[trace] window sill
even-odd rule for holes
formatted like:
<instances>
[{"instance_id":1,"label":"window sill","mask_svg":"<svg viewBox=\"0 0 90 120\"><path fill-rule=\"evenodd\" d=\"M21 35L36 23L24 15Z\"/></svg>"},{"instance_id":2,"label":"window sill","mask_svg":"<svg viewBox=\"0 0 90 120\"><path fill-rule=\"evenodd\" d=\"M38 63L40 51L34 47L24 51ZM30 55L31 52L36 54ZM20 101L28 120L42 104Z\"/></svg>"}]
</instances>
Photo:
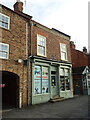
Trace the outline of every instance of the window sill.
<instances>
[{"instance_id":1,"label":"window sill","mask_svg":"<svg viewBox=\"0 0 90 120\"><path fill-rule=\"evenodd\" d=\"M45 55L37 54L37 56L44 57L48 57Z\"/></svg>"},{"instance_id":2,"label":"window sill","mask_svg":"<svg viewBox=\"0 0 90 120\"><path fill-rule=\"evenodd\" d=\"M49 95L51 93L44 93L40 94L33 94L33 97L40 96Z\"/></svg>"},{"instance_id":3,"label":"window sill","mask_svg":"<svg viewBox=\"0 0 90 120\"><path fill-rule=\"evenodd\" d=\"M10 60L7 58L0 58L0 60Z\"/></svg>"}]
</instances>

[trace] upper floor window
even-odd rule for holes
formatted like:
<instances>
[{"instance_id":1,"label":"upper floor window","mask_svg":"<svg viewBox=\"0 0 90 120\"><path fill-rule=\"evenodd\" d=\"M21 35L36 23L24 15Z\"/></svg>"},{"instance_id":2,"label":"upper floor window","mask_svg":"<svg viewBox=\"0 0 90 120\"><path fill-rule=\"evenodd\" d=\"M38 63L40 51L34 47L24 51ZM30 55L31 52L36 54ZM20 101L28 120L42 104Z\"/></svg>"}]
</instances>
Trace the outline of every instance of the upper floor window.
<instances>
[{"instance_id":1,"label":"upper floor window","mask_svg":"<svg viewBox=\"0 0 90 120\"><path fill-rule=\"evenodd\" d=\"M9 29L10 19L11 18L1 13L0 14L0 27L2 27L6 29Z\"/></svg>"},{"instance_id":2,"label":"upper floor window","mask_svg":"<svg viewBox=\"0 0 90 120\"><path fill-rule=\"evenodd\" d=\"M4 59L8 59L9 53L9 45L8 44L0 43L0 58Z\"/></svg>"},{"instance_id":3,"label":"upper floor window","mask_svg":"<svg viewBox=\"0 0 90 120\"><path fill-rule=\"evenodd\" d=\"M46 56L46 37L39 35L37 35L37 55L44 56Z\"/></svg>"},{"instance_id":4,"label":"upper floor window","mask_svg":"<svg viewBox=\"0 0 90 120\"><path fill-rule=\"evenodd\" d=\"M60 47L61 55L61 60L65 60L66 62L67 58L67 51L66 44L60 43Z\"/></svg>"}]
</instances>

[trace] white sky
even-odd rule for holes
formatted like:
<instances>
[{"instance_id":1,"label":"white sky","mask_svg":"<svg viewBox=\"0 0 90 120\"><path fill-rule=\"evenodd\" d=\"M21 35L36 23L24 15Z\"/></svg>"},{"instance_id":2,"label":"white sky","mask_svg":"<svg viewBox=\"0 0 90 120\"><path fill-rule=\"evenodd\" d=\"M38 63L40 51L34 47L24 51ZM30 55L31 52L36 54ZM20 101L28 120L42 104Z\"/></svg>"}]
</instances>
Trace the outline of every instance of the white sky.
<instances>
[{"instance_id":1,"label":"white sky","mask_svg":"<svg viewBox=\"0 0 90 120\"><path fill-rule=\"evenodd\" d=\"M24 3L24 12L32 16L34 20L50 28L55 28L71 36L71 40L75 42L76 46L77 49L82 51L83 46L86 46L88 49L88 4L89 0L26 0L26 7ZM13 9L13 4L17 1L15 0L0 0L0 3L12 9ZM20 0L25 3L24 0Z\"/></svg>"}]
</instances>

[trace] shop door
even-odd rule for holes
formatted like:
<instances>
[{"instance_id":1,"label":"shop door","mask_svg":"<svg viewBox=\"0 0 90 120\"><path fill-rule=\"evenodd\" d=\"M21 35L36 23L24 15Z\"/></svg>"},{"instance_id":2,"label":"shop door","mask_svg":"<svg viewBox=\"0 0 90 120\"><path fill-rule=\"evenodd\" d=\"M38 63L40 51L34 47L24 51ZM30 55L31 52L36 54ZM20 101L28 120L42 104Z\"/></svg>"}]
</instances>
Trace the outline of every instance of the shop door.
<instances>
[{"instance_id":1,"label":"shop door","mask_svg":"<svg viewBox=\"0 0 90 120\"><path fill-rule=\"evenodd\" d=\"M57 71L54 69L55 70L51 71L51 89L52 97L58 96L58 82L57 75Z\"/></svg>"}]
</instances>

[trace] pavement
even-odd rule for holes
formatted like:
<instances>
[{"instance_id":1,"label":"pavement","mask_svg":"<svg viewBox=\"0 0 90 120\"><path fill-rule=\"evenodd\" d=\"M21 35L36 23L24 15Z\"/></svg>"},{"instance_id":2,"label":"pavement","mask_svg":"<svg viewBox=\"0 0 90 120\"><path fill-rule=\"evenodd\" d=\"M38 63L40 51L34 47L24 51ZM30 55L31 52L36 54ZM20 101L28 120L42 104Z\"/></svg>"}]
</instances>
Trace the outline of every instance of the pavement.
<instances>
[{"instance_id":1,"label":"pavement","mask_svg":"<svg viewBox=\"0 0 90 120\"><path fill-rule=\"evenodd\" d=\"M90 96L75 96L74 98L65 100L63 101L56 102L54 103L50 103L50 102L42 104L34 105L19 109L19 108L8 109L8 111L3 111L2 118L2 120L4 120L4 118L19 118L17 119L24 118L60 118L64 119L65 118L69 119L72 118L76 118L78 120L83 118L83 120L90 119Z\"/></svg>"}]
</instances>

